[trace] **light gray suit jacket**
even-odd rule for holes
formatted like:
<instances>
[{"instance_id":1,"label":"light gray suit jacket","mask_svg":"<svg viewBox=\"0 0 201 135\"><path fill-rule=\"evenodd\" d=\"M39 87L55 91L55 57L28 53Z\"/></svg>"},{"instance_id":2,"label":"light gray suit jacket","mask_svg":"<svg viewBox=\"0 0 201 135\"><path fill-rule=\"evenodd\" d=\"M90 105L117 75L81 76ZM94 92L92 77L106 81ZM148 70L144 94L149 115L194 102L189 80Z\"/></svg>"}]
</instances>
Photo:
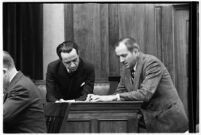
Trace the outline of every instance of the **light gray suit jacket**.
<instances>
[{"instance_id":1,"label":"light gray suit jacket","mask_svg":"<svg viewBox=\"0 0 201 135\"><path fill-rule=\"evenodd\" d=\"M148 132L164 132L162 133L169 132L185 132L188 128L188 119L185 112L184 107L179 97L176 89L174 86L169 73L163 63L157 58L151 55L148 55L141 53L137 59L137 66L135 74L134 83L131 82L131 74L129 69L122 69L121 79L119 84L115 93L120 93L121 100L137 100L144 101L141 111L144 117L144 119Z\"/></svg>"}]
</instances>

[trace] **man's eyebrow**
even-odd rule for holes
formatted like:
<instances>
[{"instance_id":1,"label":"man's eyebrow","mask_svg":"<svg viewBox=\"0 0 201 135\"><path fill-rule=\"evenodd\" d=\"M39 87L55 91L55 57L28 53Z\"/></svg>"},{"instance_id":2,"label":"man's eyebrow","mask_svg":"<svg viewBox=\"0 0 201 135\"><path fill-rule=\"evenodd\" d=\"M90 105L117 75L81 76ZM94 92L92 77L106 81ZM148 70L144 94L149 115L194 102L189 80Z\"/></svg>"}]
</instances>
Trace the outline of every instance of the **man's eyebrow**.
<instances>
[{"instance_id":1,"label":"man's eyebrow","mask_svg":"<svg viewBox=\"0 0 201 135\"><path fill-rule=\"evenodd\" d=\"M69 61L65 61L65 63L68 63L72 61L77 60L77 58L75 58Z\"/></svg>"}]
</instances>

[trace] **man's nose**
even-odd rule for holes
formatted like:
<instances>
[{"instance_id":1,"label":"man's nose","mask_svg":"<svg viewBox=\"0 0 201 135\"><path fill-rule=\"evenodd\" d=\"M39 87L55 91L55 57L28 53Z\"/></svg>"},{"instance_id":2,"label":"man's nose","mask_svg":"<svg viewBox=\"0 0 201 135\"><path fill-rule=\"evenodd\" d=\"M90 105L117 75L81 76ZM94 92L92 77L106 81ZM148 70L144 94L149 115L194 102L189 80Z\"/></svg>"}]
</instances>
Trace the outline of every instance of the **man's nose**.
<instances>
[{"instance_id":1,"label":"man's nose","mask_svg":"<svg viewBox=\"0 0 201 135\"><path fill-rule=\"evenodd\" d=\"M125 59L122 57L120 57L120 62L123 63Z\"/></svg>"},{"instance_id":2,"label":"man's nose","mask_svg":"<svg viewBox=\"0 0 201 135\"><path fill-rule=\"evenodd\" d=\"M70 65L70 67L75 67L76 66L74 62L71 62Z\"/></svg>"}]
</instances>

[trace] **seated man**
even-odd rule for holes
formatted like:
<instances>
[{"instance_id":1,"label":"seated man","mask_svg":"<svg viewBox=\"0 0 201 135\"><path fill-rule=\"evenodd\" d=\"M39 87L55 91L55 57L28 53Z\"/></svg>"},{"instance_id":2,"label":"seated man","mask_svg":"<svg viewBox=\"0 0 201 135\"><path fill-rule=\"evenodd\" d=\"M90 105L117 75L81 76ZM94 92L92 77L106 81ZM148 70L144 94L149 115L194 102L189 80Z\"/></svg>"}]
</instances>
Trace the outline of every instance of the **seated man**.
<instances>
[{"instance_id":1,"label":"seated man","mask_svg":"<svg viewBox=\"0 0 201 135\"><path fill-rule=\"evenodd\" d=\"M4 91L3 112L3 129L4 133L45 133L46 131L46 125L44 113L43 106L42 98L40 92L34 84L28 77L24 76L22 72L16 70L13 59L12 58L8 53L4 51L3 54L3 85Z\"/></svg>"},{"instance_id":2,"label":"seated man","mask_svg":"<svg viewBox=\"0 0 201 135\"><path fill-rule=\"evenodd\" d=\"M57 54L59 58L59 59L52 62L48 65L46 77L46 81L47 95L46 97L48 102L53 102L69 100L78 100L82 101L86 99L88 93L93 93L95 74L94 68L92 64L86 62L79 57L77 44L71 41L67 41L62 43L57 47Z\"/></svg>"},{"instance_id":3,"label":"seated man","mask_svg":"<svg viewBox=\"0 0 201 135\"><path fill-rule=\"evenodd\" d=\"M130 101L128 100L137 101L144 101L141 109L144 119L140 122L147 130L147 132L185 132L188 128L188 119L185 112L184 107L179 97L176 89L174 86L169 73L163 63L157 58L151 55L144 54L140 51L140 47L133 38L125 38L120 40L115 49L116 54L120 57L120 62L124 65L123 70L121 77L120 83L119 83L115 94L106 96L92 95L88 94L87 101L92 101L96 102L101 101L118 101L116 100L125 101L123 100Z\"/></svg>"}]
</instances>

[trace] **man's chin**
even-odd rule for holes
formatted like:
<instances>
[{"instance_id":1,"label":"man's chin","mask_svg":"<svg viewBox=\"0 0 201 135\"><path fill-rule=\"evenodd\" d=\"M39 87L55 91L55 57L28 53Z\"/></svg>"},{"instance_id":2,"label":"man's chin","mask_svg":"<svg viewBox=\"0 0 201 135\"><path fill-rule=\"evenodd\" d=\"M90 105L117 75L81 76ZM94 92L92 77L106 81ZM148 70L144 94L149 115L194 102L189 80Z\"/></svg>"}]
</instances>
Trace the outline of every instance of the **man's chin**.
<instances>
[{"instance_id":1,"label":"man's chin","mask_svg":"<svg viewBox=\"0 0 201 135\"><path fill-rule=\"evenodd\" d=\"M129 69L131 67L128 65L124 65L125 68Z\"/></svg>"},{"instance_id":2,"label":"man's chin","mask_svg":"<svg viewBox=\"0 0 201 135\"><path fill-rule=\"evenodd\" d=\"M76 68L74 69L70 69L70 71L71 73L76 71L78 69Z\"/></svg>"}]
</instances>

